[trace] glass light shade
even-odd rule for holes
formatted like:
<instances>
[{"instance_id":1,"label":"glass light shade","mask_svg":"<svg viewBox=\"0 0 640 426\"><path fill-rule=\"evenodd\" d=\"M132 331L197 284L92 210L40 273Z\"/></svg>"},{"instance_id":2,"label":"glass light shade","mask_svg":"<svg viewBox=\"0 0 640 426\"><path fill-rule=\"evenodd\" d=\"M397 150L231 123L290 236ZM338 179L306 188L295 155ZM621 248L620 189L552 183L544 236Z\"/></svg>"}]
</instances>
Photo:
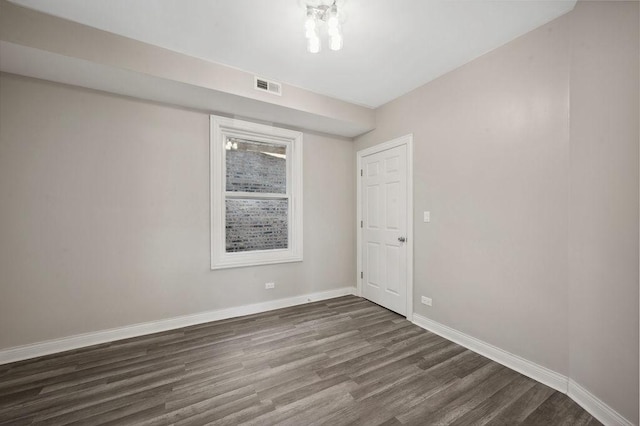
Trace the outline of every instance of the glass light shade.
<instances>
[{"instance_id":1,"label":"glass light shade","mask_svg":"<svg viewBox=\"0 0 640 426\"><path fill-rule=\"evenodd\" d=\"M306 18L305 24L305 28L307 31L311 30L315 30L316 26L316 23L314 18L310 16Z\"/></svg>"},{"instance_id":2,"label":"glass light shade","mask_svg":"<svg viewBox=\"0 0 640 426\"><path fill-rule=\"evenodd\" d=\"M321 50L320 29L324 33L323 29L326 24L326 33L329 37L329 46L331 50L340 50L343 46L343 37L341 29L340 22L336 0L330 6L322 3L318 6L307 4L306 8L305 35L307 39L307 48L310 53L317 53ZM305 0L305 2L310 2L310 0Z\"/></svg>"},{"instance_id":3,"label":"glass light shade","mask_svg":"<svg viewBox=\"0 0 640 426\"><path fill-rule=\"evenodd\" d=\"M332 35L330 41L330 49L335 51L340 50L343 46L343 39L341 35L339 34L335 34L337 35Z\"/></svg>"},{"instance_id":4,"label":"glass light shade","mask_svg":"<svg viewBox=\"0 0 640 426\"><path fill-rule=\"evenodd\" d=\"M305 33L305 37L308 39L313 38L317 38L318 36L317 31L314 29L306 29Z\"/></svg>"},{"instance_id":5,"label":"glass light shade","mask_svg":"<svg viewBox=\"0 0 640 426\"><path fill-rule=\"evenodd\" d=\"M308 39L308 51L311 53L318 53L320 50L320 39L317 37L312 37Z\"/></svg>"}]
</instances>

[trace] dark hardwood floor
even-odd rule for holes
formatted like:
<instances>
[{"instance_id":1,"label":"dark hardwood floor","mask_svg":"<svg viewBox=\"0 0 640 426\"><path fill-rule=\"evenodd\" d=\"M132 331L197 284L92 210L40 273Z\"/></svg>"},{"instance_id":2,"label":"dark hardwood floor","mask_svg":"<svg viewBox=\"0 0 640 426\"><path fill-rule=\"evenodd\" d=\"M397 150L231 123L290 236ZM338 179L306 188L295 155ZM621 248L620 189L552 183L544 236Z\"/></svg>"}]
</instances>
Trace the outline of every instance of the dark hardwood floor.
<instances>
[{"instance_id":1,"label":"dark hardwood floor","mask_svg":"<svg viewBox=\"0 0 640 426\"><path fill-rule=\"evenodd\" d=\"M482 425L593 425L600 424L567 396L420 328L391 312L363 299L349 296L341 298L185 328L0 366L0 423L13 425L34 424L59 425L73 424L192 425L207 424L296 425L325 424L402 425Z\"/></svg>"}]
</instances>

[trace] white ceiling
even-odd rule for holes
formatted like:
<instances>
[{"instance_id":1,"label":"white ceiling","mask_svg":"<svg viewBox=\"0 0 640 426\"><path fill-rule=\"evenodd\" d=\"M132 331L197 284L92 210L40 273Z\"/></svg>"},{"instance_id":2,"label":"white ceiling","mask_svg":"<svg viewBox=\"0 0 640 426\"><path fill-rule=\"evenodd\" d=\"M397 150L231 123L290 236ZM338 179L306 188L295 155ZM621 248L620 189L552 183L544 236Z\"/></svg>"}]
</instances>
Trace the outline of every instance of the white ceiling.
<instances>
[{"instance_id":1,"label":"white ceiling","mask_svg":"<svg viewBox=\"0 0 640 426\"><path fill-rule=\"evenodd\" d=\"M456 68L493 49L572 10L577 0L534 1L441 0L338 0L344 7L344 48L337 52L330 51L323 36L323 50L318 54L307 53L303 29L304 19L303 0L11 0L20 5L189 55L216 62L360 105L377 107Z\"/></svg>"}]
</instances>

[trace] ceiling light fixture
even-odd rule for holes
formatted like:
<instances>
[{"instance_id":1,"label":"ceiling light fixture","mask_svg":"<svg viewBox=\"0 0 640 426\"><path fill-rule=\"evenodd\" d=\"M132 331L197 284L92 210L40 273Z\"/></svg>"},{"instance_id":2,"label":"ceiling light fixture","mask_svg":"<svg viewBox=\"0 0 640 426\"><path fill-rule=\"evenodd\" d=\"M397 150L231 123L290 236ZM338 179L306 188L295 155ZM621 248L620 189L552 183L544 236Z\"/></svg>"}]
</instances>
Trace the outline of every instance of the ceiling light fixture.
<instances>
[{"instance_id":1,"label":"ceiling light fixture","mask_svg":"<svg viewBox=\"0 0 640 426\"><path fill-rule=\"evenodd\" d=\"M323 25L327 26L327 33L330 39L329 45L330 49L336 51L341 49L343 45L343 38L338 14L338 10L335 0L332 4L328 5L321 4L316 6L310 5L306 6L305 36L307 39L307 48L310 53L318 53L321 49L321 44L319 34L319 27Z\"/></svg>"}]
</instances>

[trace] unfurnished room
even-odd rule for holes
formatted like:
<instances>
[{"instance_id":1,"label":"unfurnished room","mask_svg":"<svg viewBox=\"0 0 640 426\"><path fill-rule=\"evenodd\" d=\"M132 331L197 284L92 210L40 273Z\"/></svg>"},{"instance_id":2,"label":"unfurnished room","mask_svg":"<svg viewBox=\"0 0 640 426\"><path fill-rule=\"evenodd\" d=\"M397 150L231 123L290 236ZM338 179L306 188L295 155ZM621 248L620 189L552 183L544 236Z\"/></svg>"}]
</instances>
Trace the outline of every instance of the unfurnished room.
<instances>
[{"instance_id":1,"label":"unfurnished room","mask_svg":"<svg viewBox=\"0 0 640 426\"><path fill-rule=\"evenodd\" d=\"M0 0L0 425L509 425L639 426L640 1L601 0Z\"/></svg>"}]
</instances>

